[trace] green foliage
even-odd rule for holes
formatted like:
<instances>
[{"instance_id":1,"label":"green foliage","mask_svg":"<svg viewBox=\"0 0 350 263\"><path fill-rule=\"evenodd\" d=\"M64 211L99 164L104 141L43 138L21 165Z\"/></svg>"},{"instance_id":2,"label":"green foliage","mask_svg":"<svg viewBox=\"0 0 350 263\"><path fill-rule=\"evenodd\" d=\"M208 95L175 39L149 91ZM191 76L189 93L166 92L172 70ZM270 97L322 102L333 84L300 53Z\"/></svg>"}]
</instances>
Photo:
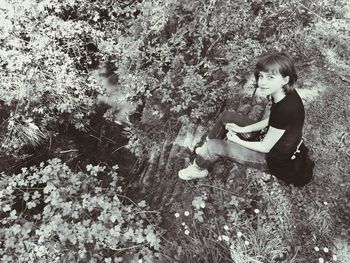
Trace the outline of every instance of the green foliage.
<instances>
[{"instance_id":1,"label":"green foliage","mask_svg":"<svg viewBox=\"0 0 350 263\"><path fill-rule=\"evenodd\" d=\"M296 58L297 64L312 63L346 77L349 71L349 4L346 0L318 1L211 0L177 1L173 0L113 1L55 0L33 1L7 0L8 4L0 8L0 43L2 48L0 52L0 104L5 103L10 112L1 129L1 150L11 153L26 144L39 145L50 132L56 133L61 124L73 124L78 129L84 129L93 110L96 97L104 92L91 73L100 61L113 63L112 73L116 86L127 99L137 105L148 105L150 117L155 103L162 112L152 128L143 114L140 121L125 131L130 139L128 149L138 156L159 149L161 140L169 139L181 124L195 121L204 123L216 113L229 94L233 96L252 69L258 56L268 50L287 50ZM1 221L0 240L0 251L3 261L34 262L89 261L124 262L141 259L149 263L157 257L160 247L159 233L155 229L155 223L147 220L144 201L135 205L121 193L116 172L107 173L100 166L87 166L87 173L73 171L55 159L45 166L24 169L20 174L11 176L3 174L0 180ZM188 205L177 210L176 247L167 248L172 256L181 262L291 262L297 254L306 262L311 262L317 257L332 258L324 248L329 247L339 260L347 262L349 257L348 232L341 233L342 238L331 244L334 223L331 214L340 222L348 220L349 205L345 196L339 198L338 212L312 199L316 194L281 186L267 175L252 172L237 190L217 179L212 182L209 189L199 185ZM323 174L332 171L345 189L346 167L338 167L339 158L348 154L346 127L342 128L333 123L344 117L344 112L332 110L333 117L324 120L325 113L319 110L330 106L327 99L314 106L319 116L313 120L315 127L322 121L325 130L312 129L315 137L323 137L332 142L325 147L320 139L312 140L324 165ZM346 108L344 97L346 90L332 94L333 109ZM105 176L103 182L112 181L110 185L101 184L100 176ZM334 159L323 153L325 149L332 152Z\"/></svg>"},{"instance_id":2,"label":"green foliage","mask_svg":"<svg viewBox=\"0 0 350 263\"><path fill-rule=\"evenodd\" d=\"M253 169L248 169L243 179L233 174L235 184L226 183L221 179L211 179L210 183L205 181L193 186L192 201L179 204L175 212L175 225L176 245L169 247L169 254L176 254L176 259L181 262L235 262L239 263L254 262L290 262L294 260L302 262L311 262L322 257L325 261L348 256L347 247L342 244L346 241L342 239L332 245L335 224L331 218L327 202L321 203L315 200L315 194L310 198L310 189L306 188L302 189L283 185L267 173L259 172Z\"/></svg>"},{"instance_id":3,"label":"green foliage","mask_svg":"<svg viewBox=\"0 0 350 263\"><path fill-rule=\"evenodd\" d=\"M6 149L17 149L31 138L34 145L49 130L55 130L58 123L71 123L81 130L88 124L88 116L92 111L96 96L104 91L89 72L101 61L114 63L113 74L116 87L128 96L124 98L142 106L146 101L159 104L167 111L163 122L205 121L217 112L231 90L238 90L247 73L251 72L257 57L267 50L288 50L300 63L314 61L345 74L349 70L348 59L348 29L346 19L349 14L348 1L287 1L281 0L273 2L260 0L246 1L209 0L205 1L165 1L153 0L121 2L104 0L96 2L78 0L70 1L47 0L43 1L28 1L8 0L8 5L0 12L4 21L1 30L1 41L3 48L0 53L1 73L1 100L11 107L11 117L6 123L8 132L1 137L8 143L1 145ZM31 129L32 138L22 131L23 126L28 128L28 119L40 130ZM130 132L142 138L147 136L143 123L138 123L140 132ZM157 132L169 133L168 124L163 124Z\"/></svg>"},{"instance_id":4,"label":"green foliage","mask_svg":"<svg viewBox=\"0 0 350 263\"><path fill-rule=\"evenodd\" d=\"M23 168L20 174L9 176L2 173L0 183L0 211L1 219L0 242L0 254L3 262L61 262L65 261L82 262L113 262L137 262L142 259L146 262L153 262L160 247L160 234L156 228L156 220L153 224L146 215L147 204L143 201L137 204L122 195L120 184L120 178L116 172L117 166L107 173L105 167L88 165L86 173L80 172L76 173L72 171L58 159L49 160L47 165L41 164L40 167ZM100 176L104 176L103 182L111 182L105 187L101 181Z\"/></svg>"},{"instance_id":5,"label":"green foliage","mask_svg":"<svg viewBox=\"0 0 350 263\"><path fill-rule=\"evenodd\" d=\"M129 99L139 104L146 102L160 104L167 109L167 115L162 125L158 125L154 133L171 133L165 122L173 120L180 124L191 122L204 122L213 117L230 93L232 97L239 89L247 74L251 73L258 56L269 50L287 50L294 56L299 64L316 62L331 67L335 70L347 68L349 52L347 42L345 10L348 1L329 1L317 3L310 1L234 1L219 0L215 1L150 1L134 2L128 6L130 13L126 22L117 33L112 25L106 31L110 33L108 41L113 48L111 59L115 66L113 72L117 77L118 88L128 91ZM151 132L140 122L137 131L129 133L131 137L139 135L139 141L150 147L149 141L144 139Z\"/></svg>"},{"instance_id":6,"label":"green foliage","mask_svg":"<svg viewBox=\"0 0 350 263\"><path fill-rule=\"evenodd\" d=\"M225 82L229 72L223 68L222 61L230 61L230 69L242 70L255 54L247 54L247 57L235 57L235 61L230 59L235 55L221 45L226 41L230 41L230 47L235 49L239 52L246 48L250 50L254 48L257 55L259 48L259 44L252 40L243 41L237 35L247 23L257 30L247 4L245 9L235 3L218 1L208 1L204 3L200 1L168 1L164 2L156 1L149 1L134 6L134 10L141 14L130 20L130 29L118 36L115 55L113 59L118 77L120 86L130 90L135 98L146 99L151 97L169 106L171 114L175 118L180 116L180 121L185 121L186 118L197 119L214 113L222 101L229 87ZM153 12L149 13L147 8L152 8ZM136 30L143 30L136 35ZM235 15L241 11L239 18ZM111 35L112 39L117 37Z\"/></svg>"},{"instance_id":7,"label":"green foliage","mask_svg":"<svg viewBox=\"0 0 350 263\"><path fill-rule=\"evenodd\" d=\"M96 64L99 56L103 56L103 49L96 56L94 52L101 36L105 35L102 30L97 29L87 21L70 19L69 15L62 14L80 2L71 1L69 5L60 1L24 1L9 0L7 5L1 11L1 16L4 20L5 25L1 29L1 36L0 40L2 47L0 54L0 64L2 68L0 74L1 82L0 87L1 93L0 100L11 107L11 114L6 123L8 132L2 135L2 140L7 141L1 145L3 149L14 151L30 141L35 145L42 133L56 129L59 124L73 123L77 129L83 129L87 122L87 117L93 109L94 99L94 94L102 89L88 73L88 70ZM34 140L30 140L31 136L26 136L25 127L31 135L37 130L39 135ZM26 124L30 122L39 129L34 129Z\"/></svg>"}]
</instances>

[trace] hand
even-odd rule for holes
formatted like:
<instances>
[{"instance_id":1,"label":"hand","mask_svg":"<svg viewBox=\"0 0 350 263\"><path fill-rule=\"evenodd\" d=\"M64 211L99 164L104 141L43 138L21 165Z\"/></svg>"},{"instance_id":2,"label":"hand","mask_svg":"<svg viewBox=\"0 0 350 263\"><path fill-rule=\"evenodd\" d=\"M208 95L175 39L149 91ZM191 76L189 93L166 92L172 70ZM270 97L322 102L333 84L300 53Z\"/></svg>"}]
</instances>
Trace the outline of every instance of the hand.
<instances>
[{"instance_id":1,"label":"hand","mask_svg":"<svg viewBox=\"0 0 350 263\"><path fill-rule=\"evenodd\" d=\"M236 134L236 133L230 131L227 133L227 137L229 141L237 143L241 140Z\"/></svg>"},{"instance_id":2,"label":"hand","mask_svg":"<svg viewBox=\"0 0 350 263\"><path fill-rule=\"evenodd\" d=\"M240 133L241 133L241 129L243 128L234 123L227 123L225 126L225 127L229 132Z\"/></svg>"}]
</instances>

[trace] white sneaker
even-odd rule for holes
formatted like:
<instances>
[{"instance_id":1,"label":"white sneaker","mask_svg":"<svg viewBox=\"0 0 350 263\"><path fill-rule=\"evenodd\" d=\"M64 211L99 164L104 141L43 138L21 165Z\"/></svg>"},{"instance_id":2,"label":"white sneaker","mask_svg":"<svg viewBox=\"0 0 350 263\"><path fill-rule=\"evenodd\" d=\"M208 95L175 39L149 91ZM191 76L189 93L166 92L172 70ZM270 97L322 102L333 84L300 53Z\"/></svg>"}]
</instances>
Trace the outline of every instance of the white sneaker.
<instances>
[{"instance_id":1,"label":"white sneaker","mask_svg":"<svg viewBox=\"0 0 350 263\"><path fill-rule=\"evenodd\" d=\"M204 148L202 145L201 147L197 147L195 150L195 152L198 156L199 155L203 156L204 154Z\"/></svg>"},{"instance_id":2,"label":"white sneaker","mask_svg":"<svg viewBox=\"0 0 350 263\"><path fill-rule=\"evenodd\" d=\"M203 178L207 176L208 174L208 170L206 169L201 169L195 164L193 164L186 168L179 171L178 176L183 180L190 180L194 179Z\"/></svg>"}]
</instances>

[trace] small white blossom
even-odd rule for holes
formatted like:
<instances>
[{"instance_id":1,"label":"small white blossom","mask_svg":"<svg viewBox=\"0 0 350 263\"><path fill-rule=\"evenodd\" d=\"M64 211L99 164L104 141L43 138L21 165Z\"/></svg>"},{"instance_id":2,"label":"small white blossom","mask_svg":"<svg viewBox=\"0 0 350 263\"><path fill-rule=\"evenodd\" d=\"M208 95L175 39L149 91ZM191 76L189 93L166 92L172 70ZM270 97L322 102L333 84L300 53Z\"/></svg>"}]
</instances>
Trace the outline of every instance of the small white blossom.
<instances>
[{"instance_id":1,"label":"small white blossom","mask_svg":"<svg viewBox=\"0 0 350 263\"><path fill-rule=\"evenodd\" d=\"M229 229L229 228L226 224L224 227L224 230L228 231Z\"/></svg>"},{"instance_id":2,"label":"small white blossom","mask_svg":"<svg viewBox=\"0 0 350 263\"><path fill-rule=\"evenodd\" d=\"M325 253L328 253L329 251L330 250L326 247L323 248L325 249L323 249Z\"/></svg>"},{"instance_id":3,"label":"small white blossom","mask_svg":"<svg viewBox=\"0 0 350 263\"><path fill-rule=\"evenodd\" d=\"M222 239L227 242L229 241L229 237L225 235L222 235Z\"/></svg>"},{"instance_id":4,"label":"small white blossom","mask_svg":"<svg viewBox=\"0 0 350 263\"><path fill-rule=\"evenodd\" d=\"M328 202L324 201L324 205L328 205Z\"/></svg>"},{"instance_id":5,"label":"small white blossom","mask_svg":"<svg viewBox=\"0 0 350 263\"><path fill-rule=\"evenodd\" d=\"M221 234L218 238L219 241L223 240L222 239Z\"/></svg>"},{"instance_id":6,"label":"small white blossom","mask_svg":"<svg viewBox=\"0 0 350 263\"><path fill-rule=\"evenodd\" d=\"M185 211L184 214L185 216L189 216L190 213L187 211Z\"/></svg>"},{"instance_id":7,"label":"small white blossom","mask_svg":"<svg viewBox=\"0 0 350 263\"><path fill-rule=\"evenodd\" d=\"M337 256L335 255L333 255L332 259L333 257L333 261L337 261Z\"/></svg>"},{"instance_id":8,"label":"small white blossom","mask_svg":"<svg viewBox=\"0 0 350 263\"><path fill-rule=\"evenodd\" d=\"M184 231L185 235L189 235L190 231L187 229Z\"/></svg>"},{"instance_id":9,"label":"small white blossom","mask_svg":"<svg viewBox=\"0 0 350 263\"><path fill-rule=\"evenodd\" d=\"M241 232L237 232L237 236L240 237L243 235Z\"/></svg>"},{"instance_id":10,"label":"small white blossom","mask_svg":"<svg viewBox=\"0 0 350 263\"><path fill-rule=\"evenodd\" d=\"M323 258L319 258L318 262L319 260L319 263L324 263L324 259Z\"/></svg>"},{"instance_id":11,"label":"small white blossom","mask_svg":"<svg viewBox=\"0 0 350 263\"><path fill-rule=\"evenodd\" d=\"M205 208L205 203L201 203L200 206L201 208Z\"/></svg>"},{"instance_id":12,"label":"small white blossom","mask_svg":"<svg viewBox=\"0 0 350 263\"><path fill-rule=\"evenodd\" d=\"M186 225L185 222L182 222L182 225L185 226Z\"/></svg>"},{"instance_id":13,"label":"small white blossom","mask_svg":"<svg viewBox=\"0 0 350 263\"><path fill-rule=\"evenodd\" d=\"M177 218L181 215L179 213L175 213L175 217Z\"/></svg>"},{"instance_id":14,"label":"small white blossom","mask_svg":"<svg viewBox=\"0 0 350 263\"><path fill-rule=\"evenodd\" d=\"M249 241L245 241L245 243L244 241L245 245L249 246L247 245L249 245Z\"/></svg>"},{"instance_id":15,"label":"small white blossom","mask_svg":"<svg viewBox=\"0 0 350 263\"><path fill-rule=\"evenodd\" d=\"M254 212L254 213L258 214L260 212L259 209L255 209Z\"/></svg>"},{"instance_id":16,"label":"small white blossom","mask_svg":"<svg viewBox=\"0 0 350 263\"><path fill-rule=\"evenodd\" d=\"M319 251L319 249L316 245L314 248L315 251Z\"/></svg>"}]
</instances>

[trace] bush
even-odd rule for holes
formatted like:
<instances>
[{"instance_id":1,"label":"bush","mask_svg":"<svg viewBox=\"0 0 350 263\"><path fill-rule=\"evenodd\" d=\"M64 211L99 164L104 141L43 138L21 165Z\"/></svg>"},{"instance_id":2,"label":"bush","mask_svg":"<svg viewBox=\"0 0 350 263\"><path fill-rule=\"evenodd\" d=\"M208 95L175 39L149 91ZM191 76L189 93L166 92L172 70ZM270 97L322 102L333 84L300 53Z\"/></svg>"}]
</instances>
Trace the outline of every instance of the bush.
<instances>
[{"instance_id":1,"label":"bush","mask_svg":"<svg viewBox=\"0 0 350 263\"><path fill-rule=\"evenodd\" d=\"M111 59L115 66L113 72L117 79L118 89L127 90L130 99L138 104L148 103L159 104L167 110L163 125L158 125L152 134L140 122L138 129L130 132L130 138L139 137L140 141L150 147L151 141L160 140L165 136L152 136L160 133L168 134L172 132L168 124L172 120L178 125L194 122L205 123L219 112L228 96L234 96L253 68L258 56L267 51L274 50L287 50L295 57L297 64L314 63L329 65L346 65L348 48L344 46L347 36L340 33L346 30L342 25L346 22L344 11L347 1L337 1L336 5L329 2L320 4L309 1L231 1L220 0L216 1L149 1L135 2L129 6L131 14L128 18L128 27L115 34L115 30L108 29L110 43L114 43ZM331 48L326 45L330 43L326 33L337 32ZM331 17L336 17L339 25L335 25ZM143 138L152 137L150 141Z\"/></svg>"},{"instance_id":2,"label":"bush","mask_svg":"<svg viewBox=\"0 0 350 263\"><path fill-rule=\"evenodd\" d=\"M3 262L61 262L65 261L82 262L137 262L142 259L146 262L153 262L160 247L160 233L156 228L157 221L154 216L152 220L147 217L147 207L144 201L136 204L122 194L119 184L120 178L116 172L117 166L107 173L104 167L88 165L86 173L80 172L76 173L72 171L58 159L52 159L46 165L42 163L39 167L23 168L20 174L10 176L2 174L0 182L1 223L0 238L0 254ZM98 177L103 176L104 184Z\"/></svg>"},{"instance_id":3,"label":"bush","mask_svg":"<svg viewBox=\"0 0 350 263\"><path fill-rule=\"evenodd\" d=\"M348 71L348 55L346 18L348 5L347 1L331 1L316 3L312 1L229 1L225 0L205 1L162 1L152 0L121 2L100 1L96 2L78 0L68 1L49 0L36 2L8 0L9 4L2 14L3 21L1 42L5 48L0 52L1 74L1 100L11 107L11 113L7 123L7 133L2 135L4 149L17 149L28 141L35 145L42 139L48 130L57 130L57 123L70 123L82 130L88 123L88 116L93 111L95 98L104 91L90 73L101 61L114 64L111 71L116 89L126 95L125 99L138 105L159 104L166 114L162 124L155 133L171 133L173 127L190 121L205 122L219 111L228 95L233 96L254 66L257 56L269 50L289 50L299 63L317 62L344 73ZM141 123L130 136L148 137L149 129Z\"/></svg>"},{"instance_id":4,"label":"bush","mask_svg":"<svg viewBox=\"0 0 350 263\"><path fill-rule=\"evenodd\" d=\"M5 125L7 124L7 133L1 135L4 142L1 146L5 150L13 152L28 142L34 145L46 134L48 130L55 131L60 124L72 124L78 129L83 129L88 123L88 115L93 111L94 99L97 93L103 91L99 85L87 72L98 65L98 60L104 55L103 51L97 52L98 39L104 35L102 31L85 21L81 20L70 20L69 15L64 15L67 9L74 7L78 2L72 1L68 4L61 1L24 1L11 0L0 16L4 19L4 26L0 28L2 48L0 52L0 64L2 68L0 74L1 82L0 86L1 94L0 100L11 107L10 116Z\"/></svg>"}]
</instances>

